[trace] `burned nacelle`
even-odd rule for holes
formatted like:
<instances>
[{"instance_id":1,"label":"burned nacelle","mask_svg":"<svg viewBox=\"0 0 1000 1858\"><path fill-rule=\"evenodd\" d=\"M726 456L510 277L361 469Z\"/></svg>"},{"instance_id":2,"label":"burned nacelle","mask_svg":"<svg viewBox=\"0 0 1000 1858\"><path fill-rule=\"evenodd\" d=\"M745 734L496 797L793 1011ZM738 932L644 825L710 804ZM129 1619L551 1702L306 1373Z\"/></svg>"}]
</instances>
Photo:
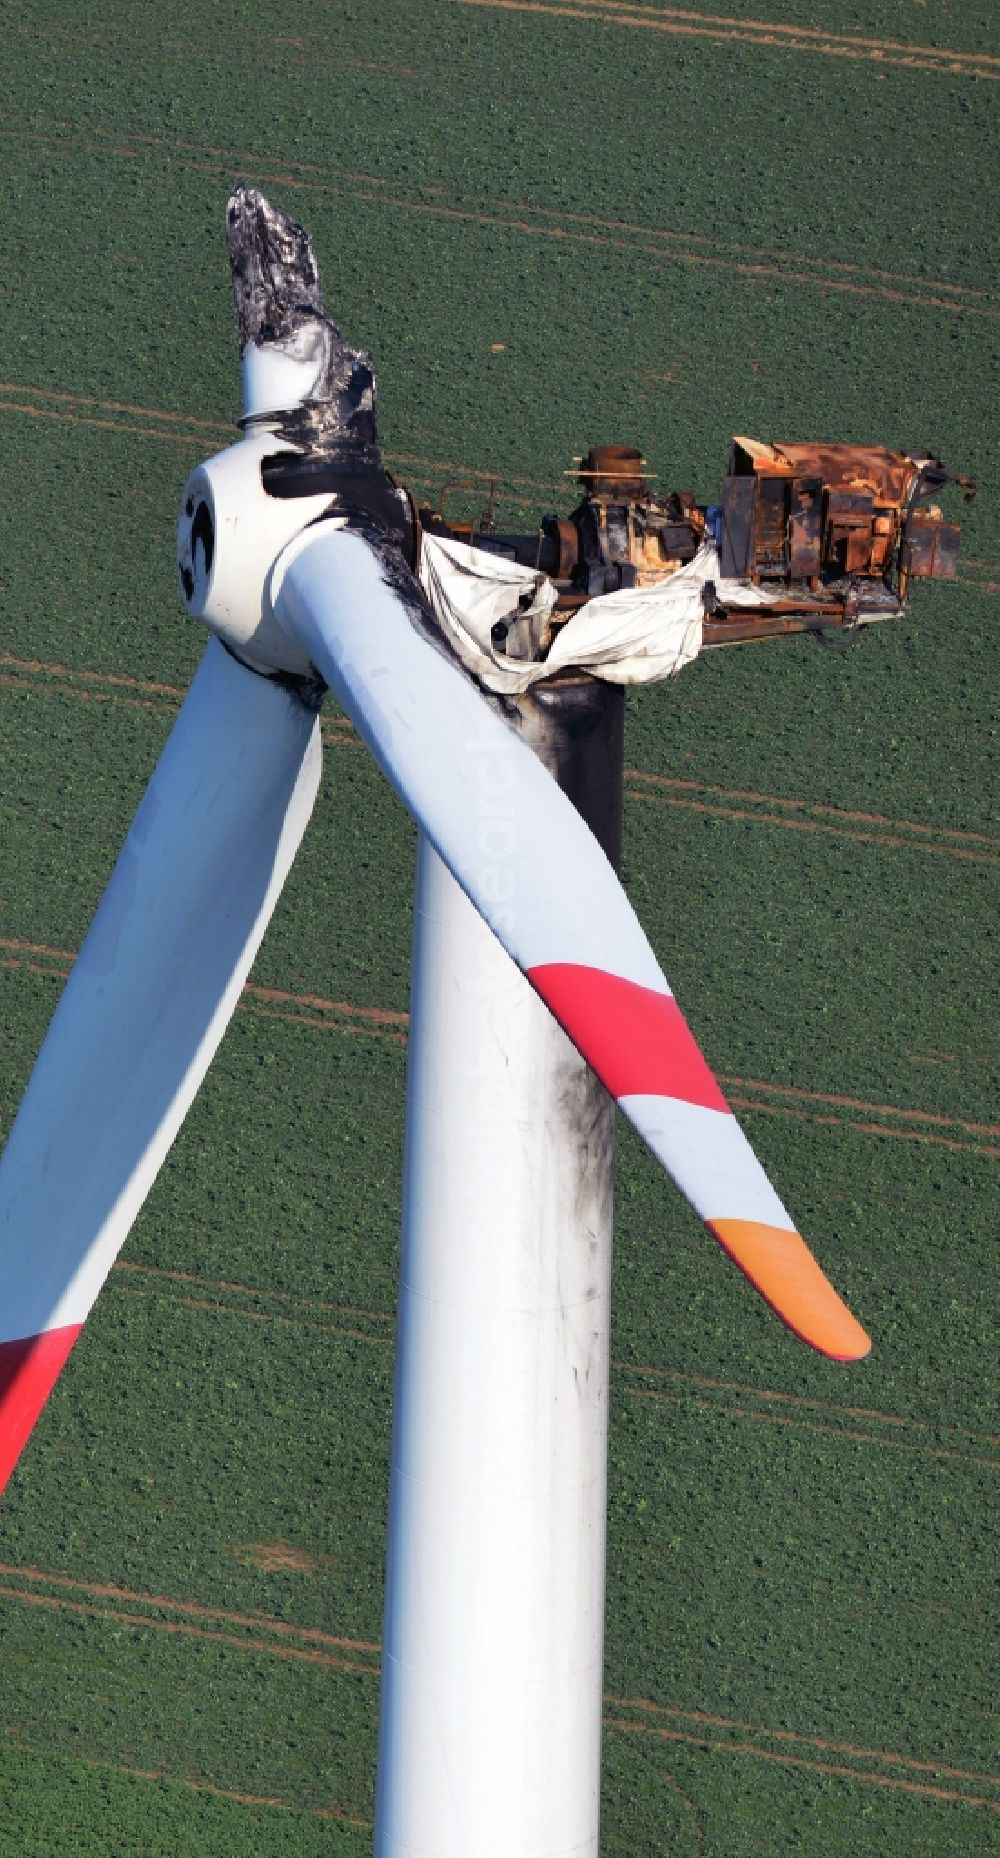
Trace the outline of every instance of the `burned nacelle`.
<instances>
[{"instance_id":1,"label":"burned nacelle","mask_svg":"<svg viewBox=\"0 0 1000 1858\"><path fill-rule=\"evenodd\" d=\"M489 508L476 524L444 523L441 514L426 508L420 510L421 524L433 533L445 533L548 574L560 587L562 599L572 602L625 588L653 584L693 557L706 537L706 511L700 509L691 493L676 490L663 498L652 490L642 453L620 444L595 445L567 476L577 476L584 498L568 517L545 516L536 535L498 534Z\"/></svg>"},{"instance_id":2,"label":"burned nacelle","mask_svg":"<svg viewBox=\"0 0 1000 1858\"><path fill-rule=\"evenodd\" d=\"M720 504L703 507L686 491L656 492L641 452L621 445L597 445L575 463L583 498L568 517L546 516L535 535L499 534L493 522L492 503L478 524L446 524L438 511L420 510L423 527L542 570L560 590L554 621L596 595L658 584L710 545L704 591L706 645L802 630L850 632L859 624L900 614L912 578L954 576L960 532L932 499L950 482L972 497L975 482L953 475L931 454L846 445L766 444L740 436L733 441ZM753 591L752 602L740 602L740 587Z\"/></svg>"},{"instance_id":3,"label":"burned nacelle","mask_svg":"<svg viewBox=\"0 0 1000 1858\"><path fill-rule=\"evenodd\" d=\"M724 578L806 584L812 593L853 576L879 580L902 601L910 578L954 576L960 532L958 525L944 522L941 510L931 499L948 483L957 483L971 496L976 486L968 479L955 478L931 455L896 453L882 447L764 443L738 436L733 443L723 488L719 570Z\"/></svg>"}]
</instances>

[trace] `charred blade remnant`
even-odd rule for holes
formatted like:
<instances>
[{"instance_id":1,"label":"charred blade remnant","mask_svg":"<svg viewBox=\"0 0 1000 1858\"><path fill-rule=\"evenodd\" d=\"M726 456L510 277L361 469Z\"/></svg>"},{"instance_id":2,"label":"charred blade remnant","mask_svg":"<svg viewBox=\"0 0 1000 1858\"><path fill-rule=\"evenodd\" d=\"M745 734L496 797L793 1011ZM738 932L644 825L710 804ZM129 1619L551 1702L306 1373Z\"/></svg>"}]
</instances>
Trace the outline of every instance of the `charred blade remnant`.
<instances>
[{"instance_id":1,"label":"charred blade remnant","mask_svg":"<svg viewBox=\"0 0 1000 1858\"><path fill-rule=\"evenodd\" d=\"M323 450L343 442L377 446L376 391L371 359L365 351L351 347L325 312L316 261L307 232L295 221L274 206L259 191L238 182L227 204L227 233L241 354L249 347L274 346L315 367L312 389L302 404L273 416L272 422L282 437L308 451Z\"/></svg>"},{"instance_id":2,"label":"charred blade remnant","mask_svg":"<svg viewBox=\"0 0 1000 1858\"><path fill-rule=\"evenodd\" d=\"M294 334L305 320L324 317L318 269L308 234L300 225L274 206L257 190L237 182L227 205L227 232L241 354L248 343L281 342Z\"/></svg>"},{"instance_id":3,"label":"charred blade remnant","mask_svg":"<svg viewBox=\"0 0 1000 1858\"><path fill-rule=\"evenodd\" d=\"M295 450L279 449L261 461L262 482L267 495L289 500L329 494L329 512L371 525L412 564L416 555L416 529L411 500L385 469L378 444L375 382L369 354L350 345L325 311L317 261L307 231L255 189L238 182L227 204L227 230L241 358L251 370L264 363L263 392L242 424L262 426ZM281 405L284 392L295 404Z\"/></svg>"}]
</instances>

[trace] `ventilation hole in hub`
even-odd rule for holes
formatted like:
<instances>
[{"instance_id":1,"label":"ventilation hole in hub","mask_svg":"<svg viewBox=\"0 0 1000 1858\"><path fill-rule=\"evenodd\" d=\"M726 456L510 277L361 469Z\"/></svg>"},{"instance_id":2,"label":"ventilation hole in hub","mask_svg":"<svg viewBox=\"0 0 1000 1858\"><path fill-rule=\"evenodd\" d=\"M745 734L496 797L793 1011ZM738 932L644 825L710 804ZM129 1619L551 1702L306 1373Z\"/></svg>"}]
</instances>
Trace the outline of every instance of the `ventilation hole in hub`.
<instances>
[{"instance_id":1,"label":"ventilation hole in hub","mask_svg":"<svg viewBox=\"0 0 1000 1858\"><path fill-rule=\"evenodd\" d=\"M190 519L194 512L194 502L193 498L189 497L186 502L185 507L185 514Z\"/></svg>"},{"instance_id":2,"label":"ventilation hole in hub","mask_svg":"<svg viewBox=\"0 0 1000 1858\"><path fill-rule=\"evenodd\" d=\"M193 520L191 535L191 550L193 560L200 542L204 554L205 574L210 574L214 553L214 530L211 515L207 505L203 500L199 504Z\"/></svg>"},{"instance_id":3,"label":"ventilation hole in hub","mask_svg":"<svg viewBox=\"0 0 1000 1858\"><path fill-rule=\"evenodd\" d=\"M185 597L189 600L192 598L194 590L194 578L190 568L184 566L180 568L180 577Z\"/></svg>"}]
</instances>

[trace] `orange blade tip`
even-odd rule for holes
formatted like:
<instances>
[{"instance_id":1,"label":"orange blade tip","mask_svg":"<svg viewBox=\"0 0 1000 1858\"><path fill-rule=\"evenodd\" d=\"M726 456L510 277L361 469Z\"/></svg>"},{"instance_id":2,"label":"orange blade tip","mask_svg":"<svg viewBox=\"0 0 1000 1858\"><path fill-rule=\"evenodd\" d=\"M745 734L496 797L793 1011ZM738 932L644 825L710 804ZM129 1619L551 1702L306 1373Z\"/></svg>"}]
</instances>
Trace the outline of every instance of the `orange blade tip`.
<instances>
[{"instance_id":1,"label":"orange blade tip","mask_svg":"<svg viewBox=\"0 0 1000 1858\"><path fill-rule=\"evenodd\" d=\"M801 1339L825 1355L838 1361L857 1361L870 1353L871 1340L840 1298L797 1232L742 1219L719 1219L705 1224L775 1312Z\"/></svg>"}]
</instances>

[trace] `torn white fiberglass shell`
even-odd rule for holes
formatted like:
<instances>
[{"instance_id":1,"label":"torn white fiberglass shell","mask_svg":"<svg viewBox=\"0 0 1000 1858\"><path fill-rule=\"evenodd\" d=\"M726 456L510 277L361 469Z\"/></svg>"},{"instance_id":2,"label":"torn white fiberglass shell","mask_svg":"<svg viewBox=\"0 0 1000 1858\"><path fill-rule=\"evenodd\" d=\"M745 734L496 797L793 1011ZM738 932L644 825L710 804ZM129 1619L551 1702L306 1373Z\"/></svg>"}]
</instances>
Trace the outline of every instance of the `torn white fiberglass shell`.
<instances>
[{"instance_id":1,"label":"torn white fiberglass shell","mask_svg":"<svg viewBox=\"0 0 1000 1858\"><path fill-rule=\"evenodd\" d=\"M546 574L462 543L423 532L417 573L439 626L467 670L490 692L516 694L561 671L576 667L604 680L624 685L660 681L672 677L698 656L702 645L704 614L703 587L714 581L720 601L748 608L765 608L774 596L745 582L722 580L716 547L704 543L692 560L653 586L625 589L592 598L555 630L551 621L558 591ZM530 658L510 655L509 628L521 624L529 628L535 650ZM494 631L499 628L507 635L498 650ZM537 653L551 638L553 643L543 658Z\"/></svg>"}]
</instances>

